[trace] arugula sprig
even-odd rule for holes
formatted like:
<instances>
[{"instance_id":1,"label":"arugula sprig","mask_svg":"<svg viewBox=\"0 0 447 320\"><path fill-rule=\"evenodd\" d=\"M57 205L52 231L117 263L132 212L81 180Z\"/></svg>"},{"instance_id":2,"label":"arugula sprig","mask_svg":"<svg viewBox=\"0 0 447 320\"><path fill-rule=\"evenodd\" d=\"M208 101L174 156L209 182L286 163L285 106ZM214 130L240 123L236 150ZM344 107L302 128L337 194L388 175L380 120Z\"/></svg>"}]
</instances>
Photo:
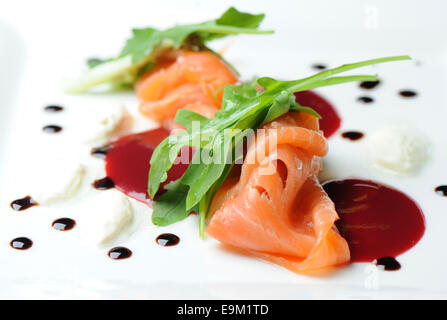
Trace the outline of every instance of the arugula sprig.
<instances>
[{"instance_id":1,"label":"arugula sprig","mask_svg":"<svg viewBox=\"0 0 447 320\"><path fill-rule=\"evenodd\" d=\"M124 47L116 58L106 59L92 59L88 61L89 69L79 78L64 82L65 91L72 93L80 93L85 92L99 85L108 84L113 88L122 88L133 84L141 73L141 71L150 69L157 57L170 49L177 49L183 46L200 48L204 48L204 42L234 34L263 34L274 33L270 30L259 30L258 27L264 18L264 14L252 14L239 11L232 6L217 19L201 23L175 26L164 30L160 30L151 27L132 30L132 37L127 40Z\"/></svg>"},{"instance_id":2,"label":"arugula sprig","mask_svg":"<svg viewBox=\"0 0 447 320\"><path fill-rule=\"evenodd\" d=\"M373 81L378 79L376 75L358 75L338 76L334 75L369 65L387 62L412 59L408 56L392 56L347 64L321 72L306 78L289 81L281 81L266 77L260 78L255 82L238 85L227 85L224 89L222 108L216 113L214 118L209 119L189 110L181 109L176 114L175 121L187 128L185 132L166 138L155 150L150 161L151 167L149 174L148 191L151 197L155 199L153 217L153 223L157 225L168 225L183 219L192 211L198 211L200 236L204 235L205 221L210 205L215 193L227 176L233 165L241 156L236 155L235 149L244 138L244 130L249 129L255 130L265 123L269 122L290 111L299 112L306 112L320 117L311 107L299 105L295 100L293 93L320 87L356 81ZM168 192L159 197L155 198L161 183L167 180L167 173L172 166L181 149L187 146L196 147L193 159L184 175L178 180L168 185ZM204 155L213 155L213 161L200 161ZM264 91L255 90L256 85L263 87ZM195 125L200 125L199 129L194 129L193 120Z\"/></svg>"}]
</instances>

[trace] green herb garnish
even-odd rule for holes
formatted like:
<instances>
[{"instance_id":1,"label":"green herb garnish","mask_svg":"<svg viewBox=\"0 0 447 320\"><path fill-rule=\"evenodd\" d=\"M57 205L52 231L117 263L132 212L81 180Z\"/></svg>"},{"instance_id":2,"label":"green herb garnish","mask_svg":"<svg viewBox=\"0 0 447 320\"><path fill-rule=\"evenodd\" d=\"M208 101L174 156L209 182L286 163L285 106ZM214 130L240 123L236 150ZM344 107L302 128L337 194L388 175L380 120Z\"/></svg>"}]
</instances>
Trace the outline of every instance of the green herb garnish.
<instances>
[{"instance_id":1,"label":"green herb garnish","mask_svg":"<svg viewBox=\"0 0 447 320\"><path fill-rule=\"evenodd\" d=\"M255 15L238 11L232 7L217 19L196 24L178 25L165 30L160 30L153 28L133 29L131 38L127 40L124 47L116 58L106 59L91 59L88 63L89 69L80 78L64 82L65 91L72 93L80 93L85 92L99 85L107 84L114 88L121 88L133 84L141 73L141 70L148 70L156 59L168 49L178 49L183 46L189 49L207 49L204 44L207 41L233 34L266 34L274 32L270 30L257 30L264 17L264 14Z\"/></svg>"},{"instance_id":2,"label":"green herb garnish","mask_svg":"<svg viewBox=\"0 0 447 320\"><path fill-rule=\"evenodd\" d=\"M354 69L378 63L412 59L408 56L393 56L348 64L321 72L306 78L290 81L280 81L267 77L259 78L256 82L239 85L227 85L224 90L222 108L216 113L214 118L208 119L192 111L180 109L175 118L176 122L186 127L188 131L166 138L155 150L150 161L151 167L149 174L148 191L152 198L156 195L162 182L166 181L167 175L181 149L187 146L191 146L196 148L193 159L184 175L178 180L168 185L168 191L154 201L153 223L157 225L168 225L183 219L192 211L198 211L200 224L199 225L200 235L204 237L205 221L212 200L216 191L224 181L235 161L240 160L242 156L236 152L236 148L244 138L244 130L249 129L255 130L265 123L269 122L290 111L309 113L319 117L314 110L306 106L302 106L295 102L294 93L315 88L354 81L377 81L377 75L358 75L338 76L334 75ZM266 89L262 92L255 90L256 83ZM214 161L203 161L204 158L212 157ZM200 129L196 129L194 125L200 125Z\"/></svg>"}]
</instances>

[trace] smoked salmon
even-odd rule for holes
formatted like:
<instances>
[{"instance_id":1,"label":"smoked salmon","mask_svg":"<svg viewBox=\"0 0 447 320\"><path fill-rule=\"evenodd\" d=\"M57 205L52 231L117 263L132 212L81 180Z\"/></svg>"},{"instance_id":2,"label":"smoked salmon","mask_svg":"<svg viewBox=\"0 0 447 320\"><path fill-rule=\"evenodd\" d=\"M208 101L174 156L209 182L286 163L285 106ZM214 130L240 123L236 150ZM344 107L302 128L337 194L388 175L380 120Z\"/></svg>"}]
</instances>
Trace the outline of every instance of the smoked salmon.
<instances>
[{"instance_id":1,"label":"smoked salmon","mask_svg":"<svg viewBox=\"0 0 447 320\"><path fill-rule=\"evenodd\" d=\"M207 234L226 245L244 250L253 255L280 265L297 273L304 273L346 263L351 259L348 244L337 230L334 224L338 217L333 204L318 181L317 176L322 168L321 157L327 153L327 141L318 129L318 119L304 112L286 114L263 126L265 134L257 133L254 142L250 143L244 162L239 173L228 178L215 195L210 210L211 217L207 229ZM270 166L274 167L273 172L266 169Z\"/></svg>"},{"instance_id":2,"label":"smoked salmon","mask_svg":"<svg viewBox=\"0 0 447 320\"><path fill-rule=\"evenodd\" d=\"M177 111L182 108L197 112L206 117L211 118L219 110L222 103L223 90L218 90L229 84L233 84L238 81L237 76L216 54L206 51L197 52L176 50L167 53L157 60L155 67L141 76L135 87L137 96L140 102L139 110L142 114L171 129L176 126L173 121Z\"/></svg>"}]
</instances>

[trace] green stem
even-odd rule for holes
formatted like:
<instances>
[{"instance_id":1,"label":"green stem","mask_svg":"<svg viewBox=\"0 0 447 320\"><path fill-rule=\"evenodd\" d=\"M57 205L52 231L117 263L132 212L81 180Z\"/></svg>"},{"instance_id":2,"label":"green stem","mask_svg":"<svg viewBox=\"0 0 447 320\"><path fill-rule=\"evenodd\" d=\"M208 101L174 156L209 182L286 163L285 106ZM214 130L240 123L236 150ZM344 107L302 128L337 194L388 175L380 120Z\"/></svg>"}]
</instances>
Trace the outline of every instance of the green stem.
<instances>
[{"instance_id":1,"label":"green stem","mask_svg":"<svg viewBox=\"0 0 447 320\"><path fill-rule=\"evenodd\" d=\"M206 217L208 212L209 206L209 198L207 193L200 201L199 204L199 213L198 211L199 219L199 234L202 239L205 239L205 227Z\"/></svg>"}]
</instances>

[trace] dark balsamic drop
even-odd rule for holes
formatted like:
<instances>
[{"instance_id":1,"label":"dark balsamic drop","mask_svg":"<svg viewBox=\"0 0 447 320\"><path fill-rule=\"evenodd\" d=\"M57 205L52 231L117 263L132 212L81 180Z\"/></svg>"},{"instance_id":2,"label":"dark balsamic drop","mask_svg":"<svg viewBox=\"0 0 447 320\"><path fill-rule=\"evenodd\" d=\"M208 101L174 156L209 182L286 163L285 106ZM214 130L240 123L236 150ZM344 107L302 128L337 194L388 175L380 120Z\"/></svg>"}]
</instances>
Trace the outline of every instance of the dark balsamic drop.
<instances>
[{"instance_id":1,"label":"dark balsamic drop","mask_svg":"<svg viewBox=\"0 0 447 320\"><path fill-rule=\"evenodd\" d=\"M38 205L38 203L33 199L29 196L26 196L26 197L12 201L10 205L13 210L18 211L22 211L34 206Z\"/></svg>"},{"instance_id":2,"label":"dark balsamic drop","mask_svg":"<svg viewBox=\"0 0 447 320\"><path fill-rule=\"evenodd\" d=\"M42 130L46 133L57 133L61 131L62 131L62 127L61 127L57 125L48 125L42 128Z\"/></svg>"},{"instance_id":3,"label":"dark balsamic drop","mask_svg":"<svg viewBox=\"0 0 447 320\"><path fill-rule=\"evenodd\" d=\"M435 191L436 193L442 196L447 196L447 185L441 185L437 187L436 186Z\"/></svg>"},{"instance_id":4,"label":"dark balsamic drop","mask_svg":"<svg viewBox=\"0 0 447 320\"><path fill-rule=\"evenodd\" d=\"M104 177L106 178L99 179L94 181L93 186L95 188L99 190L107 190L115 187L114 181L108 177Z\"/></svg>"},{"instance_id":5,"label":"dark balsamic drop","mask_svg":"<svg viewBox=\"0 0 447 320\"><path fill-rule=\"evenodd\" d=\"M327 69L327 66L323 64L315 63L317 64L313 64L312 67L314 69L319 70L323 70Z\"/></svg>"},{"instance_id":6,"label":"dark balsamic drop","mask_svg":"<svg viewBox=\"0 0 447 320\"><path fill-rule=\"evenodd\" d=\"M394 258L392 257L383 257L376 260L376 265L379 266L383 266L385 271L392 271L399 270L401 267L400 263Z\"/></svg>"},{"instance_id":7,"label":"dark balsamic drop","mask_svg":"<svg viewBox=\"0 0 447 320\"><path fill-rule=\"evenodd\" d=\"M62 231L67 231L73 229L76 224L77 223L73 220L69 218L61 218L56 220L52 223L52 227L57 230Z\"/></svg>"},{"instance_id":8,"label":"dark balsamic drop","mask_svg":"<svg viewBox=\"0 0 447 320\"><path fill-rule=\"evenodd\" d=\"M123 247L115 247L111 249L110 249L108 253L108 256L112 259L116 260L125 259L131 257L132 253L132 251L127 248Z\"/></svg>"},{"instance_id":9,"label":"dark balsamic drop","mask_svg":"<svg viewBox=\"0 0 447 320\"><path fill-rule=\"evenodd\" d=\"M409 98L414 97L418 94L415 91L411 90L401 90L400 92L399 90L399 95L405 98Z\"/></svg>"},{"instance_id":10,"label":"dark balsamic drop","mask_svg":"<svg viewBox=\"0 0 447 320\"><path fill-rule=\"evenodd\" d=\"M165 233L158 236L156 239L157 244L161 245L162 246L172 246L176 245L180 242L180 238L177 236L173 234L169 233Z\"/></svg>"},{"instance_id":11,"label":"dark balsamic drop","mask_svg":"<svg viewBox=\"0 0 447 320\"><path fill-rule=\"evenodd\" d=\"M364 135L363 133L356 131L347 131L343 133L342 132L342 137L350 140L355 141L361 139Z\"/></svg>"},{"instance_id":12,"label":"dark balsamic drop","mask_svg":"<svg viewBox=\"0 0 447 320\"><path fill-rule=\"evenodd\" d=\"M362 96L358 98L357 101L361 102L366 104L374 102L374 99L368 96Z\"/></svg>"},{"instance_id":13,"label":"dark balsamic drop","mask_svg":"<svg viewBox=\"0 0 447 320\"><path fill-rule=\"evenodd\" d=\"M370 90L368 89L373 89L379 85L380 84L380 80L376 80L378 81L364 81L359 83L360 88Z\"/></svg>"},{"instance_id":14,"label":"dark balsamic drop","mask_svg":"<svg viewBox=\"0 0 447 320\"><path fill-rule=\"evenodd\" d=\"M18 250L25 250L31 248L31 247L33 244L32 240L28 239L30 238L22 237L20 237L15 239L10 242L11 247Z\"/></svg>"},{"instance_id":15,"label":"dark balsamic drop","mask_svg":"<svg viewBox=\"0 0 447 320\"><path fill-rule=\"evenodd\" d=\"M111 146L107 145L105 146L97 147L92 149L90 153L93 157L99 158L101 159L105 159L108 151L110 150Z\"/></svg>"},{"instance_id":16,"label":"dark balsamic drop","mask_svg":"<svg viewBox=\"0 0 447 320\"><path fill-rule=\"evenodd\" d=\"M44 108L45 111L50 113L54 113L63 111L64 108L60 106L56 105L49 105Z\"/></svg>"}]
</instances>

